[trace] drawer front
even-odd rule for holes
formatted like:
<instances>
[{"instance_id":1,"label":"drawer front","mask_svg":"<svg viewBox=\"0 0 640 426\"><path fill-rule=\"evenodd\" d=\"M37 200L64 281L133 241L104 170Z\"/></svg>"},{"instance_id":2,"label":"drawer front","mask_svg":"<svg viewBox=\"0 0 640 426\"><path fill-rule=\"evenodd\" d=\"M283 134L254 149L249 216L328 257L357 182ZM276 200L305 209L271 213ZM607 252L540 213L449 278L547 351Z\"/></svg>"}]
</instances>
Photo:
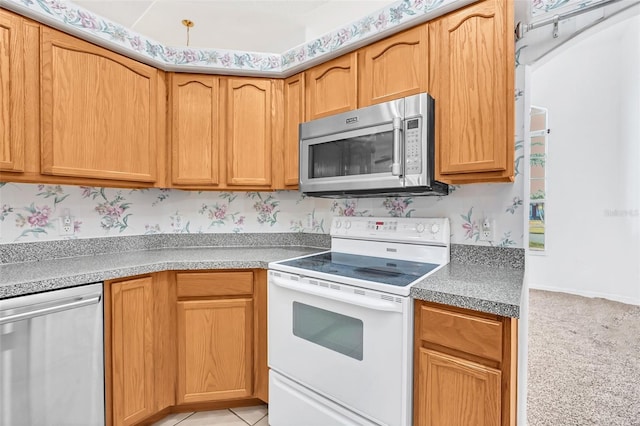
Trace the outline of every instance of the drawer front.
<instances>
[{"instance_id":1,"label":"drawer front","mask_svg":"<svg viewBox=\"0 0 640 426\"><path fill-rule=\"evenodd\" d=\"M423 305L420 309L420 336L422 340L493 360L502 361L502 323L496 320L474 316Z\"/></svg>"},{"instance_id":2,"label":"drawer front","mask_svg":"<svg viewBox=\"0 0 640 426\"><path fill-rule=\"evenodd\" d=\"M253 293L253 271L238 271L236 272L182 272L176 273L177 293L178 298L193 297L222 296L249 295Z\"/></svg>"}]
</instances>

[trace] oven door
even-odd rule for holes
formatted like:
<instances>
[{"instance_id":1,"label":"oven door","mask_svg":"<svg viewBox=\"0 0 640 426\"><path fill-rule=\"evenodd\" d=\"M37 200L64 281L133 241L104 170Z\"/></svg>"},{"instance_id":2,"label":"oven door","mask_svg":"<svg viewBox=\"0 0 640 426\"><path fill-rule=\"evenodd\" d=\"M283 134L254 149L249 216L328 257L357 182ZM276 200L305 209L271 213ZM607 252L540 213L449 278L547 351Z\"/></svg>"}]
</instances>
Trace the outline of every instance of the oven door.
<instances>
[{"instance_id":1,"label":"oven door","mask_svg":"<svg viewBox=\"0 0 640 426\"><path fill-rule=\"evenodd\" d=\"M269 322L269 364L270 368L350 410L379 424L392 425L409 425L411 408L411 367L412 329L410 320L412 306L408 298L311 279L274 271L269 272ZM270 410L285 410L288 404L280 403L281 406L270 404Z\"/></svg>"}]
</instances>

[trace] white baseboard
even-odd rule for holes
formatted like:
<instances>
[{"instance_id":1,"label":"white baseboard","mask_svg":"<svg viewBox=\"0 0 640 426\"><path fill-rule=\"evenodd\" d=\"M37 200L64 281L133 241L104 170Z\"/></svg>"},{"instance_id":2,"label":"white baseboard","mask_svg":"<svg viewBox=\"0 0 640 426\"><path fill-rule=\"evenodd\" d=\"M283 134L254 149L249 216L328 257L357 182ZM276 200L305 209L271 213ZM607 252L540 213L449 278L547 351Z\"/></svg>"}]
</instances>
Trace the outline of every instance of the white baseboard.
<instances>
[{"instance_id":1,"label":"white baseboard","mask_svg":"<svg viewBox=\"0 0 640 426\"><path fill-rule=\"evenodd\" d=\"M636 298L622 295L599 292L587 291L579 289L559 287L539 285L533 283L529 283L528 288L548 291L565 293L577 295L592 298L603 298L605 299L632 305L640 305L640 298Z\"/></svg>"}]
</instances>

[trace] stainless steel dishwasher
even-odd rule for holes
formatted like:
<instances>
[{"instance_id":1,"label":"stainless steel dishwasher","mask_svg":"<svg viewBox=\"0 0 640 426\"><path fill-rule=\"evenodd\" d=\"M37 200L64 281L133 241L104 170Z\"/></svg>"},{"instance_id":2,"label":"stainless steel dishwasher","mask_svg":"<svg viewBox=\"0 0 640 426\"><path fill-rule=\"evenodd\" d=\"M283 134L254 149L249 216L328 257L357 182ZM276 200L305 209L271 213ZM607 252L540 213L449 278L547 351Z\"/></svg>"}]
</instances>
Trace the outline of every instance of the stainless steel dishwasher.
<instances>
[{"instance_id":1,"label":"stainless steel dishwasher","mask_svg":"<svg viewBox=\"0 0 640 426\"><path fill-rule=\"evenodd\" d=\"M105 425L103 345L103 318L102 283L83 286L14 298L0 301L0 426L34 425L68 426L75 425Z\"/></svg>"}]
</instances>

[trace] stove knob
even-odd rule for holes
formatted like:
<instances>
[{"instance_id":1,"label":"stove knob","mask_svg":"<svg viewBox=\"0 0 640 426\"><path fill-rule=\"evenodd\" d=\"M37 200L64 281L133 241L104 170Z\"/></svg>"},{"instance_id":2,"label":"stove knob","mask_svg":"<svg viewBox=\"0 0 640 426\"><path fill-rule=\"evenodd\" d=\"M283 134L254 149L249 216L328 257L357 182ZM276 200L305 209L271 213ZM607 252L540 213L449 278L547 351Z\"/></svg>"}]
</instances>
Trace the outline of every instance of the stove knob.
<instances>
[{"instance_id":1,"label":"stove knob","mask_svg":"<svg viewBox=\"0 0 640 426\"><path fill-rule=\"evenodd\" d=\"M338 229L339 228L341 228L342 224L340 220L336 221L335 227Z\"/></svg>"},{"instance_id":2,"label":"stove knob","mask_svg":"<svg viewBox=\"0 0 640 426\"><path fill-rule=\"evenodd\" d=\"M431 227L431 233L434 234L438 233L438 232L440 229L439 225L437 224L433 224Z\"/></svg>"},{"instance_id":3,"label":"stove knob","mask_svg":"<svg viewBox=\"0 0 640 426\"><path fill-rule=\"evenodd\" d=\"M351 222L347 220L345 223L345 229L350 229L351 225Z\"/></svg>"},{"instance_id":4,"label":"stove knob","mask_svg":"<svg viewBox=\"0 0 640 426\"><path fill-rule=\"evenodd\" d=\"M425 228L424 224L420 223L418 223L416 227L417 232L420 233L424 232Z\"/></svg>"}]
</instances>

